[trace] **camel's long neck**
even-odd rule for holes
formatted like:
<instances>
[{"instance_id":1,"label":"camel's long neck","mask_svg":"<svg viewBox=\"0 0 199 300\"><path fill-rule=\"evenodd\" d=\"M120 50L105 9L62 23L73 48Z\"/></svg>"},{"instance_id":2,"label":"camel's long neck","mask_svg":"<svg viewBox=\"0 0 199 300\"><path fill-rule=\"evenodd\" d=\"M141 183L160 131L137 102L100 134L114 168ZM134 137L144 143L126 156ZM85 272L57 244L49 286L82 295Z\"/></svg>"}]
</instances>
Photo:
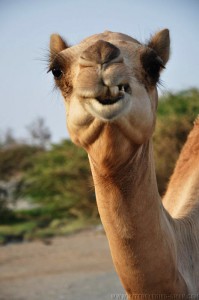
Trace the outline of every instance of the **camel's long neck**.
<instances>
[{"instance_id":1,"label":"camel's long neck","mask_svg":"<svg viewBox=\"0 0 199 300\"><path fill-rule=\"evenodd\" d=\"M183 288L178 291L179 283L179 276L176 268L175 247L172 228L171 228L159 196L157 187L153 157L152 143L150 142L138 149L130 162L118 172L114 174L103 176L100 169L89 156L95 187L98 207L101 219L105 229L109 243L114 264L127 293L142 293L143 291L147 293L172 292L182 292Z\"/></svg>"}]
</instances>

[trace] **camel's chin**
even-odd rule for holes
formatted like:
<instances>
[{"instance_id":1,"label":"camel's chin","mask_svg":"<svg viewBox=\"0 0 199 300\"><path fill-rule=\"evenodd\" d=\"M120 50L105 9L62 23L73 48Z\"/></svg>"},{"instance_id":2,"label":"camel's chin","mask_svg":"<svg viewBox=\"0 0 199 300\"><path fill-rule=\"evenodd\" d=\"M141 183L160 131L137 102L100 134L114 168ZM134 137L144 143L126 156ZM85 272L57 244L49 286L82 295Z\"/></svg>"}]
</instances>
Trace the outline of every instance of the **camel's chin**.
<instances>
[{"instance_id":1,"label":"camel's chin","mask_svg":"<svg viewBox=\"0 0 199 300\"><path fill-rule=\"evenodd\" d=\"M101 103L97 100L93 98L86 101L85 106L86 109L91 115L104 121L111 121L116 119L127 113L128 113L131 108L132 100L129 94L126 93L123 98L119 99L117 102L108 104L106 103Z\"/></svg>"}]
</instances>

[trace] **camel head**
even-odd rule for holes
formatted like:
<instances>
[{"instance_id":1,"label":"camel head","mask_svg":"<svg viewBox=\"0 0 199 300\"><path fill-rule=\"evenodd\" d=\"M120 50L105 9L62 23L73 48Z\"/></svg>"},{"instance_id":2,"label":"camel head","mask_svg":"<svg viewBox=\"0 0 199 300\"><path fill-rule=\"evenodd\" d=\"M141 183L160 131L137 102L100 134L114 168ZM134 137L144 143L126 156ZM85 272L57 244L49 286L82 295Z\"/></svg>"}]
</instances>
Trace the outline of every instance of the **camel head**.
<instances>
[{"instance_id":1,"label":"camel head","mask_svg":"<svg viewBox=\"0 0 199 300\"><path fill-rule=\"evenodd\" d=\"M169 57L170 40L168 30L165 29L152 36L147 44L142 44L129 36L123 34L107 31L103 33L91 36L77 45L70 47L67 44L58 34L52 34L50 42L50 66L49 70L53 73L56 84L61 91L65 101L67 116L67 126L73 142L85 148L92 157L96 160L106 156L112 157L112 164L117 157L113 157L113 151L121 158L124 151L126 156L130 155L131 149L136 145L141 145L147 142L150 138L153 132L155 123L157 103L158 99L157 92L157 85L161 71L165 66Z\"/></svg>"}]
</instances>

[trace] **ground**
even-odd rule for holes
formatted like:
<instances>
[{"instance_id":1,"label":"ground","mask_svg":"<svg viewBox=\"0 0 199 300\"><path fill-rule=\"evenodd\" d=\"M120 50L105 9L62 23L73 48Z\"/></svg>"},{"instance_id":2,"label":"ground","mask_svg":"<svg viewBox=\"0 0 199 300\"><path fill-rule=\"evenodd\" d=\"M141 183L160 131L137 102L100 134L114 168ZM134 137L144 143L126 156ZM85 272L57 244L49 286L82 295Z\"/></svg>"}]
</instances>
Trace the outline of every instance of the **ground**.
<instances>
[{"instance_id":1,"label":"ground","mask_svg":"<svg viewBox=\"0 0 199 300\"><path fill-rule=\"evenodd\" d=\"M123 293L123 290L114 270L109 251L107 240L105 234L101 231L93 230L85 231L66 237L58 237L45 242L39 241L17 244L12 244L0 247L0 300L89 300L118 299L113 295Z\"/></svg>"}]
</instances>

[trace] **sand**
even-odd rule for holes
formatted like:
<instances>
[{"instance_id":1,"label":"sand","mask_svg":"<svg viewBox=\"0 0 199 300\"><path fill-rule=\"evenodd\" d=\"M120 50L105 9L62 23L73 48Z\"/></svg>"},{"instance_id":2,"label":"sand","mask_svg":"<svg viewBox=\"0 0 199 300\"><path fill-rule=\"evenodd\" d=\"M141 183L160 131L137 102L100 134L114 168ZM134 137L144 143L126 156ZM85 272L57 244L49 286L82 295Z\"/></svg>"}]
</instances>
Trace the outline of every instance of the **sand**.
<instances>
[{"instance_id":1,"label":"sand","mask_svg":"<svg viewBox=\"0 0 199 300\"><path fill-rule=\"evenodd\" d=\"M118 278L115 272L110 255L106 237L104 233L93 230L85 231L66 237L58 237L45 242L39 241L30 242L26 243L12 244L0 247L0 300L86 300L117 299L114 295L124 293Z\"/></svg>"}]
</instances>

